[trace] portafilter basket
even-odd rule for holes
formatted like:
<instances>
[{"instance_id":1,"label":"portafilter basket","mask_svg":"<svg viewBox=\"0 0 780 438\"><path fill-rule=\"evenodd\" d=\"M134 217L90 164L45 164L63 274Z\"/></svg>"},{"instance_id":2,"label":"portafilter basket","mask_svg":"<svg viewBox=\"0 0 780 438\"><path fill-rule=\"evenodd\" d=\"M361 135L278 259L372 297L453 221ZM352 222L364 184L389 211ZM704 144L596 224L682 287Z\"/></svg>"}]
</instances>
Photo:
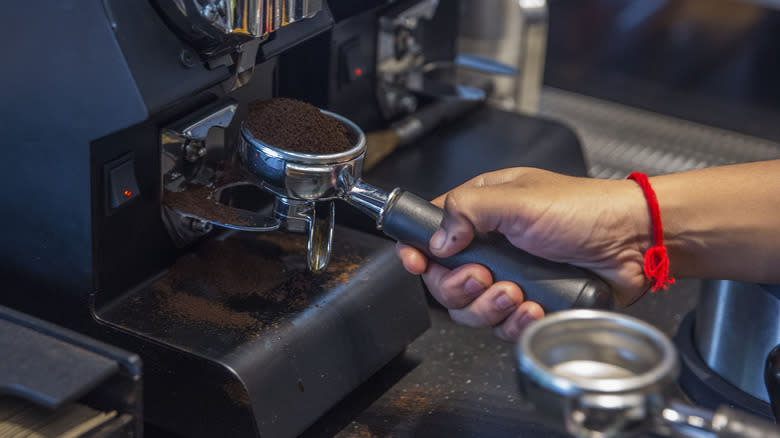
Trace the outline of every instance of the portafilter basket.
<instances>
[{"instance_id":1,"label":"portafilter basket","mask_svg":"<svg viewBox=\"0 0 780 438\"><path fill-rule=\"evenodd\" d=\"M673 401L667 402L663 394L676 379L679 373L678 355L670 339L660 331L646 322L626 315L605 311L578 309L555 313L532 323L523 331L516 348L519 387L525 398L535 406L537 413L544 423L578 437L600 438L626 436L650 432L670 436L708 436L727 437L748 436L780 437L775 425L724 406L713 412Z\"/></svg>"},{"instance_id":2,"label":"portafilter basket","mask_svg":"<svg viewBox=\"0 0 780 438\"><path fill-rule=\"evenodd\" d=\"M434 257L429 252L429 241L440 225L444 214L443 210L427 201L399 188L386 191L362 182L361 176L366 147L365 136L358 126L340 115L321 110L324 114L337 120L346 127L354 145L348 150L339 154L315 155L287 151L256 139L246 127L242 125L239 150L245 169L262 182L263 187L275 195L274 213L286 229L292 231L309 231L308 263L311 270L317 272L325 269L330 255L334 221L334 199L341 199L375 219L378 228L394 239L418 248L438 263L451 268L470 263L481 263L490 269L496 281L506 280L515 282L523 288L526 298L537 302L548 312L577 307L608 308L612 306L611 291L603 281L592 273L570 265L548 261L519 250L498 233L480 233L469 246L454 256L443 259Z\"/></svg>"},{"instance_id":3,"label":"portafilter basket","mask_svg":"<svg viewBox=\"0 0 780 438\"><path fill-rule=\"evenodd\" d=\"M332 201L339 197L341 192L338 183L340 174L360 176L366 149L366 139L364 133L351 121L339 115L321 109L322 113L336 119L348 129L348 136L353 142L353 146L346 151L334 154L308 154L280 149L255 138L246 126L242 126L239 147L239 153L247 170L262 181L264 188L275 195L274 213L282 222L282 226L290 231L308 232L307 263L310 270L314 272L322 272L327 266L331 253L335 206Z\"/></svg>"}]
</instances>

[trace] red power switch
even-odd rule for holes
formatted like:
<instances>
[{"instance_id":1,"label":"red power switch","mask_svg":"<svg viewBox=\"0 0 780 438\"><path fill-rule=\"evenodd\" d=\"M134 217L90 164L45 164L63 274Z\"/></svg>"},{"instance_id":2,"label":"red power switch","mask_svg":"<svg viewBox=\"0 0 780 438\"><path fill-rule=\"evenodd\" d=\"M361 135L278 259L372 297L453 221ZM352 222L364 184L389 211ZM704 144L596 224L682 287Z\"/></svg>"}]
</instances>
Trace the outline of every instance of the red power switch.
<instances>
[{"instance_id":1,"label":"red power switch","mask_svg":"<svg viewBox=\"0 0 780 438\"><path fill-rule=\"evenodd\" d=\"M362 77L366 74L368 66L367 57L363 53L360 40L356 38L343 44L340 48L340 76L344 84L348 84Z\"/></svg>"}]
</instances>

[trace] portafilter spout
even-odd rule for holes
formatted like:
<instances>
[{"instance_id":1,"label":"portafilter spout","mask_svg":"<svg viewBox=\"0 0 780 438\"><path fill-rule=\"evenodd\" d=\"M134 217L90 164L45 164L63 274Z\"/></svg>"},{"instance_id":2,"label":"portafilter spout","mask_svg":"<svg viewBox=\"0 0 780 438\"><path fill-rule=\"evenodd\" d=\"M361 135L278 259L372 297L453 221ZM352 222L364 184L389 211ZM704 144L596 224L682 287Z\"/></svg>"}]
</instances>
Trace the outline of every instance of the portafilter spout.
<instances>
[{"instance_id":1,"label":"portafilter spout","mask_svg":"<svg viewBox=\"0 0 780 438\"><path fill-rule=\"evenodd\" d=\"M309 205L341 199L375 219L378 228L390 237L421 250L436 262L450 268L469 263L479 263L491 270L495 281L513 281L523 288L526 298L537 302L548 312L578 307L593 308L611 308L613 303L610 289L601 279L589 272L571 265L553 262L534 256L515 247L500 233L483 233L478 235L468 247L454 256L443 259L431 256L428 248L430 239L441 223L444 213L442 209L411 193L397 188L387 192L361 180L362 166L366 148L365 136L358 126L344 117L325 111L321 112L342 123L349 131L355 145L347 151L336 154L322 155L303 154L279 149L255 139L247 127L242 127L240 151L247 170L261 180L265 188L284 201ZM309 265L312 270L323 270L330 250L330 237L324 236L326 227L313 225L322 220L311 208L306 218L309 222ZM329 221L331 237L333 224L332 212Z\"/></svg>"}]
</instances>

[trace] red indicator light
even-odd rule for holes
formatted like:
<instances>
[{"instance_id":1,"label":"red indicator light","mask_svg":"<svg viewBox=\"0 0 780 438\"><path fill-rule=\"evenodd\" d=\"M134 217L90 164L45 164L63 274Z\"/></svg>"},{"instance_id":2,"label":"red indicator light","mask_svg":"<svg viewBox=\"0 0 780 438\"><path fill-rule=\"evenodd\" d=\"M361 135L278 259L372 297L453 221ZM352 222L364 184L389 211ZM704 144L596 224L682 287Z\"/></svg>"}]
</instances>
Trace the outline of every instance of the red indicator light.
<instances>
[{"instance_id":1,"label":"red indicator light","mask_svg":"<svg viewBox=\"0 0 780 438\"><path fill-rule=\"evenodd\" d=\"M133 192L129 190L125 189L123 193L125 197L130 198L133 194Z\"/></svg>"},{"instance_id":2,"label":"red indicator light","mask_svg":"<svg viewBox=\"0 0 780 438\"><path fill-rule=\"evenodd\" d=\"M353 72L356 77L361 77L363 73L363 72L362 68L358 67L356 67Z\"/></svg>"}]
</instances>

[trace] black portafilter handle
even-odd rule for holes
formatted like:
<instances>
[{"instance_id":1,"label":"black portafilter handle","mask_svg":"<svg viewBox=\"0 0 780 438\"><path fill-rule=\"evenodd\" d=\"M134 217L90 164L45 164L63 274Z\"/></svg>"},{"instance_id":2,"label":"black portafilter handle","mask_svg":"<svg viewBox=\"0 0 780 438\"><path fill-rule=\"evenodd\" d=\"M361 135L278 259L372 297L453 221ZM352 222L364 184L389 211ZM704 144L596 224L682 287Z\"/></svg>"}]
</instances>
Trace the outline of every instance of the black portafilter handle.
<instances>
[{"instance_id":1,"label":"black portafilter handle","mask_svg":"<svg viewBox=\"0 0 780 438\"><path fill-rule=\"evenodd\" d=\"M772 411L775 418L775 422L780 424L780 345L778 345L771 350L767 357L765 364L765 374L764 372L765 385L770 399Z\"/></svg>"},{"instance_id":2,"label":"black portafilter handle","mask_svg":"<svg viewBox=\"0 0 780 438\"><path fill-rule=\"evenodd\" d=\"M500 233L482 233L477 235L469 246L455 255L444 259L432 257L434 261L451 269L469 263L476 263L486 266L492 273L495 281L513 281L523 289L526 299L539 303L546 312L551 312L573 308L591 308L608 309L614 307L610 288L596 275L572 265L553 262L530 254L514 246ZM430 256L429 241L442 222L445 211L423 199L406 191L396 191L386 206L380 225L388 236L418 249Z\"/></svg>"}]
</instances>

